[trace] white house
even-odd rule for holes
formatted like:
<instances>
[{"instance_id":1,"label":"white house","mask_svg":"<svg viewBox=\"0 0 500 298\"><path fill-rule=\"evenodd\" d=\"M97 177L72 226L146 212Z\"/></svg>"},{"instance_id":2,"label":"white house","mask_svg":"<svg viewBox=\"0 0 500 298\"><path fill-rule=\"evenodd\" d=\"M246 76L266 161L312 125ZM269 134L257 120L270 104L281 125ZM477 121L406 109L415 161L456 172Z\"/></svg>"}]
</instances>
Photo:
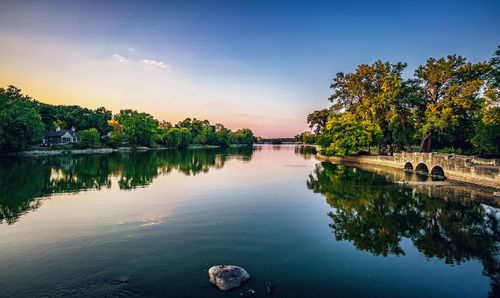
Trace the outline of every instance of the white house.
<instances>
[{"instance_id":1,"label":"white house","mask_svg":"<svg viewBox=\"0 0 500 298\"><path fill-rule=\"evenodd\" d=\"M44 134L43 141L44 144L67 144L74 143L78 142L78 136L75 130L74 129L70 130L60 130L59 128L54 131L47 132Z\"/></svg>"}]
</instances>

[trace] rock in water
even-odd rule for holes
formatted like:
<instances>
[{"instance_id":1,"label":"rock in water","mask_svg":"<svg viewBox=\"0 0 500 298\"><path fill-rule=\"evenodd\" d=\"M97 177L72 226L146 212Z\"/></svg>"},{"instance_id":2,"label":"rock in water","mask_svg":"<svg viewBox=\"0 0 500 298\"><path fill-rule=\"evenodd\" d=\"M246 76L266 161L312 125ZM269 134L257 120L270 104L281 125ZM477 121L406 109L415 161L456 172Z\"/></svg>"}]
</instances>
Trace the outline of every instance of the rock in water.
<instances>
[{"instance_id":1,"label":"rock in water","mask_svg":"<svg viewBox=\"0 0 500 298\"><path fill-rule=\"evenodd\" d=\"M232 265L218 265L210 268L208 272L209 278L211 283L218 288L223 291L238 287L242 285L245 282L251 278L247 271L240 267Z\"/></svg>"},{"instance_id":2,"label":"rock in water","mask_svg":"<svg viewBox=\"0 0 500 298\"><path fill-rule=\"evenodd\" d=\"M273 293L273 287L271 282L266 282L265 285L266 292L270 295Z\"/></svg>"}]
</instances>

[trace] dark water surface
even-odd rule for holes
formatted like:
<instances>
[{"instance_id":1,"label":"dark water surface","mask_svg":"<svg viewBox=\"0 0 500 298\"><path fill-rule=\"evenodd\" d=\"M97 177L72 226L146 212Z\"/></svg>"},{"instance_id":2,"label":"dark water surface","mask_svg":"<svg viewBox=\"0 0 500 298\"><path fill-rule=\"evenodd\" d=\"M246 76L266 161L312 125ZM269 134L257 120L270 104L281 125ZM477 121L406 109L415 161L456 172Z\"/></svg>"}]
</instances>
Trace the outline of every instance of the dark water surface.
<instances>
[{"instance_id":1,"label":"dark water surface","mask_svg":"<svg viewBox=\"0 0 500 298\"><path fill-rule=\"evenodd\" d=\"M271 281L275 289L274 297L486 297L500 295L500 209L452 194L431 198L432 193L390 183L385 176L365 169L321 163L295 146L262 146L253 148L169 151L13 159L0 159L0 297L240 297L255 289L255 297L266 297L264 282ZM207 269L215 264L235 264L243 267L254 277L240 289L222 293L208 284Z\"/></svg>"}]
</instances>

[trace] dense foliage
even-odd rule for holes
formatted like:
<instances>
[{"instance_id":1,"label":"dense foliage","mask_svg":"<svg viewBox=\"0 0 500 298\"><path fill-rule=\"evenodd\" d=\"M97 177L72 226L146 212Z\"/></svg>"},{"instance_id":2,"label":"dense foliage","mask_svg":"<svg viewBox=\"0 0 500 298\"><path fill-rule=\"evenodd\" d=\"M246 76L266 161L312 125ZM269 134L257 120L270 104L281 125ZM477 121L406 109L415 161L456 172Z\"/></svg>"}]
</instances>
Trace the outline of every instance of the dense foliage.
<instances>
[{"instance_id":1,"label":"dense foliage","mask_svg":"<svg viewBox=\"0 0 500 298\"><path fill-rule=\"evenodd\" d=\"M164 144L169 147L186 148L190 144L192 140L192 136L190 132L187 128L174 128L176 127L169 129L164 135L163 140Z\"/></svg>"},{"instance_id":2,"label":"dense foliage","mask_svg":"<svg viewBox=\"0 0 500 298\"><path fill-rule=\"evenodd\" d=\"M332 116L330 118L326 125L324 134L323 132L318 139L318 143L324 148L324 154L335 155L339 155L343 156L356 154L365 148L366 148L375 140L380 139L380 127L367 120L358 121L352 113L344 113Z\"/></svg>"},{"instance_id":3,"label":"dense foliage","mask_svg":"<svg viewBox=\"0 0 500 298\"><path fill-rule=\"evenodd\" d=\"M121 110L119 114L115 115L114 119L123 126L123 136L125 141L132 144L143 146L151 146L156 143L159 137L158 134L158 122L152 115L145 113L140 113L136 111L132 110Z\"/></svg>"},{"instance_id":4,"label":"dense foliage","mask_svg":"<svg viewBox=\"0 0 500 298\"><path fill-rule=\"evenodd\" d=\"M91 129L84 130L79 133L79 141L78 145L82 148L98 148L100 145L100 138L99 131L95 128L89 128Z\"/></svg>"},{"instance_id":5,"label":"dense foliage","mask_svg":"<svg viewBox=\"0 0 500 298\"><path fill-rule=\"evenodd\" d=\"M295 141L304 142L302 143L309 144L313 144L317 143L318 139L317 135L314 133L306 131L307 132L302 132L302 133L295 136Z\"/></svg>"},{"instance_id":6,"label":"dense foliage","mask_svg":"<svg viewBox=\"0 0 500 298\"><path fill-rule=\"evenodd\" d=\"M0 88L0 151L7 151L23 150L29 145L37 141L42 137L44 126L38 111L36 102L27 96L22 95L21 90L9 85L8 89Z\"/></svg>"},{"instance_id":7,"label":"dense foliage","mask_svg":"<svg viewBox=\"0 0 500 298\"><path fill-rule=\"evenodd\" d=\"M352 73L337 73L331 85L333 92L329 99L332 103L331 108L312 112L307 118L310 127L317 136L317 143L321 145L324 153L335 155L356 154L374 147L383 148L390 144L401 149L411 151L413 146L420 145L420 151L427 152L434 150L449 150L488 156L500 156L500 48L489 62L471 63L461 56L453 55L438 59L432 58L428 59L425 64L417 68L413 78L404 79L402 74L407 65L400 62L393 64L379 60L370 65L362 64Z\"/></svg>"},{"instance_id":8,"label":"dense foliage","mask_svg":"<svg viewBox=\"0 0 500 298\"><path fill-rule=\"evenodd\" d=\"M253 132L249 129L239 129L234 132L220 124L213 125L207 120L200 120L188 118L174 125L166 121L159 121L149 114L128 109L122 110L116 115L102 107L94 110L77 106L51 105L39 102L21 93L21 90L13 86L5 88L0 88L0 151L15 151L27 149L31 145L36 145L41 143L44 131L52 131L56 129L73 129L77 132L79 141L75 146L79 148L97 148L105 145L113 147L128 146L145 146L150 147L160 145L176 148L185 148L191 144L202 145L212 145L224 147L234 144L251 145L254 141Z\"/></svg>"},{"instance_id":9,"label":"dense foliage","mask_svg":"<svg viewBox=\"0 0 500 298\"><path fill-rule=\"evenodd\" d=\"M37 102L39 113L41 117L46 131L50 131L56 129L57 126L61 129L69 129L73 128L77 131L80 131L92 128L97 129L101 136L105 138L112 128L108 125L108 121L112 119L112 112L103 107L93 110L76 106L55 105L51 105Z\"/></svg>"}]
</instances>

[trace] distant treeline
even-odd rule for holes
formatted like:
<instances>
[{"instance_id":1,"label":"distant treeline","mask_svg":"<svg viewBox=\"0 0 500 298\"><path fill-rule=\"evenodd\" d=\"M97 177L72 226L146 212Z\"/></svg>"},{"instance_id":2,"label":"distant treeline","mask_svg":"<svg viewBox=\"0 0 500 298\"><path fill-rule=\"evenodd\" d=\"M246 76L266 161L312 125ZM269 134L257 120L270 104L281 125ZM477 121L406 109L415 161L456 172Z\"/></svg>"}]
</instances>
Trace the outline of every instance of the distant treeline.
<instances>
[{"instance_id":1,"label":"distant treeline","mask_svg":"<svg viewBox=\"0 0 500 298\"><path fill-rule=\"evenodd\" d=\"M275 144L292 143L299 142L301 141L296 138L264 138L258 137L257 139L256 137L256 142L262 144Z\"/></svg>"},{"instance_id":2,"label":"distant treeline","mask_svg":"<svg viewBox=\"0 0 500 298\"><path fill-rule=\"evenodd\" d=\"M113 115L111 111L103 107L94 110L78 106L54 105L42 103L26 95L21 94L21 90L12 85L5 88L0 88L0 151L14 151L25 150L31 145L41 144L44 131L51 131L57 128L64 129L76 129L80 141L76 146L88 148L95 148L103 146L119 147L125 145L155 147L153 146L186 147L191 144L204 145L212 145L226 147L232 144L252 144L254 140L253 132L249 129L240 129L232 131L221 124L212 125L208 120L202 120L187 118L174 125L166 121L159 121L149 114L132 110L122 110L117 114Z\"/></svg>"},{"instance_id":3,"label":"distant treeline","mask_svg":"<svg viewBox=\"0 0 500 298\"><path fill-rule=\"evenodd\" d=\"M484 156L500 156L500 47L489 61L477 63L471 63L461 56L453 55L437 59L429 58L424 65L419 66L412 77L404 79L401 74L408 64L400 62L394 64L378 60L371 65L362 64L352 73L338 72L330 87L334 91L329 99L332 103L331 108L315 111L308 116L307 121L312 131L296 136L307 143L319 143L324 154L337 155L351 155L370 150L370 147L406 150L418 149L423 152L435 150L451 153L476 154Z\"/></svg>"}]
</instances>

